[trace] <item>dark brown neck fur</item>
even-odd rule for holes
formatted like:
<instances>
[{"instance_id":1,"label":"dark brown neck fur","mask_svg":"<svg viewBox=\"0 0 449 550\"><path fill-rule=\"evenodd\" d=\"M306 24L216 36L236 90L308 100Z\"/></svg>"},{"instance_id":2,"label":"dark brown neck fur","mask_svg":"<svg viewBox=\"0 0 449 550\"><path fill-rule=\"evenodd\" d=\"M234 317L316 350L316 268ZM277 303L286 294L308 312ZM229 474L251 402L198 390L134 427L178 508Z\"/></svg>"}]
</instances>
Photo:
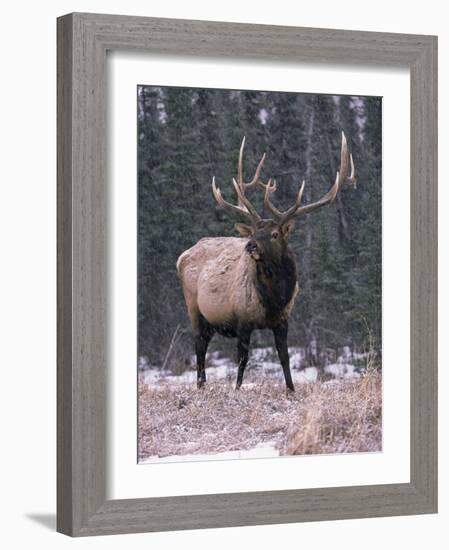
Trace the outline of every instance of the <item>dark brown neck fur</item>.
<instances>
[{"instance_id":1,"label":"dark brown neck fur","mask_svg":"<svg viewBox=\"0 0 449 550\"><path fill-rule=\"evenodd\" d=\"M276 325L279 321L283 311L292 298L296 286L297 278L296 263L292 252L287 248L284 254L276 261L261 258L256 264L256 280L255 285L259 296L265 309L268 327Z\"/></svg>"}]
</instances>

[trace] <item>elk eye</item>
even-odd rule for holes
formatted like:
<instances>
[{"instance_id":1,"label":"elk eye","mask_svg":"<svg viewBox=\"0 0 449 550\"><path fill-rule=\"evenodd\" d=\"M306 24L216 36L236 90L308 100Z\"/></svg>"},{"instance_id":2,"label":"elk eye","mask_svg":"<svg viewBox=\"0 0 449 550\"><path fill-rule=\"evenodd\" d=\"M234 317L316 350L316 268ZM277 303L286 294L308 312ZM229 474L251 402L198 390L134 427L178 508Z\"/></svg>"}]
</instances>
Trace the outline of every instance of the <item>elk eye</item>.
<instances>
[{"instance_id":1,"label":"elk eye","mask_svg":"<svg viewBox=\"0 0 449 550\"><path fill-rule=\"evenodd\" d=\"M271 233L271 237L274 239L277 239L279 234L278 231L274 230L276 231L274 231Z\"/></svg>"}]
</instances>

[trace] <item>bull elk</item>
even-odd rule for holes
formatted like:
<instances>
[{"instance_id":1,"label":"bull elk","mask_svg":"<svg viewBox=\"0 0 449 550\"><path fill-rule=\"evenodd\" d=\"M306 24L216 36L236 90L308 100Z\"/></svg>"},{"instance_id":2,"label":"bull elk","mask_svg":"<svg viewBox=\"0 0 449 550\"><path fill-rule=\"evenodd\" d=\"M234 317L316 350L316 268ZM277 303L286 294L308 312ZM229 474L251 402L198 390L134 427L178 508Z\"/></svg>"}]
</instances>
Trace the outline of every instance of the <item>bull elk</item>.
<instances>
[{"instance_id":1,"label":"bull elk","mask_svg":"<svg viewBox=\"0 0 449 550\"><path fill-rule=\"evenodd\" d=\"M260 161L251 181L245 182L243 176L243 157L245 137L242 142L239 155L237 180L233 178L233 184L238 200L238 204L232 204L224 199L213 177L212 182L213 195L219 206L238 219L235 228L241 237L203 238L179 256L177 267L194 336L197 365L197 386L202 387L206 381L205 358L209 342L215 333L237 338L238 361L237 388L241 386L248 357L251 333L255 329L271 329L284 374L287 390L295 391L290 370L287 342L288 320L298 293L297 270L294 254L288 244L288 240L294 228L294 218L309 213L332 202L344 183L355 184L355 173L352 155L348 155L347 140L342 132L340 167L331 189L318 201L301 206L305 182L300 187L294 204L283 213L274 206L270 198L276 188L276 183L270 178L265 184L260 178L265 156ZM257 188L262 189L264 194L264 207L272 215L267 220L261 217L246 195L248 191ZM348 177L349 166L352 171Z\"/></svg>"}]
</instances>

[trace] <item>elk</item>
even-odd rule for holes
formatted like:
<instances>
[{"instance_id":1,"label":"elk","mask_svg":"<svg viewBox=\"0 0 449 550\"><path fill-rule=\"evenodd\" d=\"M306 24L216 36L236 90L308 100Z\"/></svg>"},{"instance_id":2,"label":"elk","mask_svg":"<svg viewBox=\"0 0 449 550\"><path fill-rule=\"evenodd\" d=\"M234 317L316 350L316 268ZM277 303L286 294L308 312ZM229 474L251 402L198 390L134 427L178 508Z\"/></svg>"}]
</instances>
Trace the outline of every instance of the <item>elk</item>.
<instances>
[{"instance_id":1,"label":"elk","mask_svg":"<svg viewBox=\"0 0 449 550\"><path fill-rule=\"evenodd\" d=\"M287 242L293 230L295 218L332 203L343 185L356 183L353 158L348 153L347 140L342 132L340 168L329 191L317 201L301 206L305 182L300 187L294 204L283 213L271 203L271 195L276 191L276 182L271 178L265 183L259 178L265 158L265 153L258 165L251 181L245 183L243 175L244 137L240 148L237 179L232 179L238 201L236 205L224 200L213 176L212 183L213 196L220 207L238 220L234 227L241 237L225 237L203 238L192 247L181 254L177 261L177 268L193 332L197 364L197 385L200 389L206 383L205 358L209 342L215 333L237 339L238 370L236 388L240 388L248 360L251 333L256 329L271 329L274 335L275 344L284 374L287 391L295 391L290 370L287 342L288 320L299 290L295 257ZM256 188L264 192L264 207L271 215L269 219L262 218L245 193Z\"/></svg>"}]
</instances>

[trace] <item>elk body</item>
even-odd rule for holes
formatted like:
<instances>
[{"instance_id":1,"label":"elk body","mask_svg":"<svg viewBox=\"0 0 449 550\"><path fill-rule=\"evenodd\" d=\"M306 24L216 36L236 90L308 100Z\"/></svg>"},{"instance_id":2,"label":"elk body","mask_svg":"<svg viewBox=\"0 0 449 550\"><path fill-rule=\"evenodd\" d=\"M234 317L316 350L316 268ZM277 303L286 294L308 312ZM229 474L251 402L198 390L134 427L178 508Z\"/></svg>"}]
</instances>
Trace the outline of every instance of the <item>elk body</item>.
<instances>
[{"instance_id":1,"label":"elk body","mask_svg":"<svg viewBox=\"0 0 449 550\"><path fill-rule=\"evenodd\" d=\"M260 176L265 156L261 159L252 180L247 183L243 181L243 163L244 137L240 150L237 181L232 179L238 200L237 206L224 200L214 178L212 182L213 195L220 206L240 221L234 225L240 237L204 238L178 257L177 267L194 336L197 365L197 385L202 388L206 380L205 367L205 357L209 343L215 333L237 338L238 365L237 388L241 386L248 359L251 334L255 329L272 329L288 391L295 391L290 370L287 341L289 317L299 290L295 257L287 241L294 228L294 217L311 212L332 202L344 183L356 184L352 157L348 154L346 138L342 132L340 169L330 190L316 202L301 207L304 181L300 188L294 205L285 212L281 212L272 204L270 197L277 187L274 181L262 182ZM261 218L246 195L247 190L262 188L264 195L264 207L272 216L268 219ZM349 165L352 171L348 177Z\"/></svg>"}]
</instances>

